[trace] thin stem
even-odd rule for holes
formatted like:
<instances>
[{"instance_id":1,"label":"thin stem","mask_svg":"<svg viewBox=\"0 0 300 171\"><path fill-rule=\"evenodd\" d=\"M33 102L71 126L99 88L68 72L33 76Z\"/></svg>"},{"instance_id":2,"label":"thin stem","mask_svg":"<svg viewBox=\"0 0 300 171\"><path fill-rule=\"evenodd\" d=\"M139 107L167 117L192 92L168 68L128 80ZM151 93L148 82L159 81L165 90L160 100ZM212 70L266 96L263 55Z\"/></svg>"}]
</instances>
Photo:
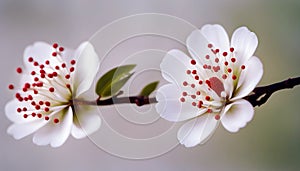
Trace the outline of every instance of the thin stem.
<instances>
[{"instance_id":1,"label":"thin stem","mask_svg":"<svg viewBox=\"0 0 300 171\"><path fill-rule=\"evenodd\" d=\"M285 89L290 89L300 84L300 77L296 77L294 78L290 78L286 80L276 83L265 86L260 87L256 87L253 91L253 93L245 97L244 99L248 100L252 105L253 107L257 106L261 106L262 104L266 103L270 96L277 91Z\"/></svg>"},{"instance_id":2,"label":"thin stem","mask_svg":"<svg viewBox=\"0 0 300 171\"><path fill-rule=\"evenodd\" d=\"M253 107L257 106L261 106L262 104L266 103L270 96L275 92L280 90L293 88L295 86L300 85L300 77L295 77L297 78L290 78L286 80L277 83L271 84L266 86L256 87L251 94L243 98L249 101L252 105ZM108 99L102 100L101 101L99 97L96 101L89 101L75 100L71 103L79 105L91 105L104 106L118 104L126 104L130 103L135 104L138 106L142 106L148 104L157 103L157 102L156 98L150 98L146 96L136 96L122 97L118 97L118 95Z\"/></svg>"}]
</instances>

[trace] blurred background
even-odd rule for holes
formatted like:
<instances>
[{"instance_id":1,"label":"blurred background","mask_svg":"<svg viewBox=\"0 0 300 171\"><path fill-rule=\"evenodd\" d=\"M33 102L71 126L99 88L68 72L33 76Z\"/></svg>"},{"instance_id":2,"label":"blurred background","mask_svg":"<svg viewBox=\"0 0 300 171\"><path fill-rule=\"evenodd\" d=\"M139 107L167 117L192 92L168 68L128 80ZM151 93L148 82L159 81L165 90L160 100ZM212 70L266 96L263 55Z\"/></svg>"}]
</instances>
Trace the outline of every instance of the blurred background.
<instances>
[{"instance_id":1,"label":"blurred background","mask_svg":"<svg viewBox=\"0 0 300 171\"><path fill-rule=\"evenodd\" d=\"M7 128L11 123L4 115L4 105L14 96L7 90L7 85L12 82L16 82L15 68L22 65L23 51L26 46L38 40L49 42L59 42L67 47L76 48L81 42L89 39L97 30L115 20L130 15L141 13L162 13L172 15L183 19L200 28L203 24L216 23L223 25L230 35L238 27L244 25L256 33L259 39L259 45L255 54L260 57L264 65L264 75L260 85L268 84L299 75L300 53L300 0L229 0L215 1L187 0L183 1L177 0L164 1L158 0L108 1L78 0L68 1L0 0L0 48L1 56L0 71L1 89L0 108L0 170L75 170L177 170L203 170L207 171L228 170L300 170L300 114L299 110L300 88L298 87L292 90L284 90L273 95L265 105L256 109L255 116L251 123L236 134L227 133L221 126L209 142L204 145L191 148L185 148L180 145L164 155L146 160L128 160L111 155L100 149L89 139L76 140L70 137L62 147L55 149L48 147L40 147L33 144L30 136L18 141L5 133ZM171 47L165 46L166 49Z\"/></svg>"}]
</instances>

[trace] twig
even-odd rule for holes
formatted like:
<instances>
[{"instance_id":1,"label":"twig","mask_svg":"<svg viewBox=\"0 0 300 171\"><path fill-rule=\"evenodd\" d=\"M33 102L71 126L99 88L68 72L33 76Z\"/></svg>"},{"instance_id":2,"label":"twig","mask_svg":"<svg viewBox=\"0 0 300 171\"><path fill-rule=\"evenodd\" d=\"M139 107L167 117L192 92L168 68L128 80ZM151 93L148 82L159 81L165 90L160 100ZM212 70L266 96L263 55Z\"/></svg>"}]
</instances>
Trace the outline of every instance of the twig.
<instances>
[{"instance_id":1,"label":"twig","mask_svg":"<svg viewBox=\"0 0 300 171\"><path fill-rule=\"evenodd\" d=\"M269 98L274 92L285 89L290 89L294 87L295 86L300 84L300 77L295 77L297 78L290 78L286 80L280 82L265 86L260 87L256 87L253 91L253 93L245 97L244 99L248 100L252 105L253 107L257 106L261 106L262 104L266 103Z\"/></svg>"},{"instance_id":2,"label":"twig","mask_svg":"<svg viewBox=\"0 0 300 171\"><path fill-rule=\"evenodd\" d=\"M266 103L270 96L275 92L280 90L293 88L294 86L299 85L300 85L300 77L295 77L297 78L290 78L286 80L277 83L271 84L266 86L256 87L251 94L243 98L249 101L251 103L253 107L257 106L261 106L262 104ZM72 101L72 104L80 104L91 105L104 106L118 104L123 104L130 103L135 104L138 106L142 106L148 104L157 103L157 102L156 98L150 98L146 96L138 96L120 97L116 97L120 94L114 96L111 98L103 100L98 99L95 101L86 101L76 100Z\"/></svg>"}]
</instances>

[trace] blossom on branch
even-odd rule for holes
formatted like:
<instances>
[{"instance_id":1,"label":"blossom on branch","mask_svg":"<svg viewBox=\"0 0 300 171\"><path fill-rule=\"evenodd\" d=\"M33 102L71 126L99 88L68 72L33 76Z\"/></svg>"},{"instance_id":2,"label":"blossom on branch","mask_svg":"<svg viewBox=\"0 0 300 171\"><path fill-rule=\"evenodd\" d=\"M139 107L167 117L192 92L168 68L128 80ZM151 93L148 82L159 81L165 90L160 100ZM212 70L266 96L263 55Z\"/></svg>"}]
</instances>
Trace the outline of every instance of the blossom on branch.
<instances>
[{"instance_id":1,"label":"blossom on branch","mask_svg":"<svg viewBox=\"0 0 300 171\"><path fill-rule=\"evenodd\" d=\"M59 147L66 141L70 134L77 139L83 138L97 130L100 126L101 122L100 118L97 114L97 108L92 106L74 105L73 99L85 99L85 94L90 88L98 71L99 65L99 59L92 45L88 42L84 42L75 50L66 49L56 43L52 45L42 42L35 42L32 46L28 46L25 50L24 55L24 70L20 67L16 70L20 75L20 86L9 85L9 89L15 91L15 96L13 100L7 103L5 110L6 115L13 123L6 131L16 139L20 139L35 132L33 138L33 142L38 145L46 145L50 144L53 147Z\"/></svg>"},{"instance_id":2,"label":"blossom on branch","mask_svg":"<svg viewBox=\"0 0 300 171\"><path fill-rule=\"evenodd\" d=\"M261 79L263 74L263 66L261 62L257 57L253 56L258 44L257 36L245 27L238 28L233 34L230 42L227 34L223 27L219 25L205 25L199 30L193 31L189 36L186 43L191 58L184 53L175 49L168 52L160 65L163 77L170 83L159 88L157 94L157 101L156 108L161 117L167 120L175 122L187 121L179 130L177 136L178 140L187 147L191 147L196 145L205 143L211 136L221 121L224 128L230 132L236 132L243 127L253 118L254 112L252 105L242 98L251 93Z\"/></svg>"}]
</instances>

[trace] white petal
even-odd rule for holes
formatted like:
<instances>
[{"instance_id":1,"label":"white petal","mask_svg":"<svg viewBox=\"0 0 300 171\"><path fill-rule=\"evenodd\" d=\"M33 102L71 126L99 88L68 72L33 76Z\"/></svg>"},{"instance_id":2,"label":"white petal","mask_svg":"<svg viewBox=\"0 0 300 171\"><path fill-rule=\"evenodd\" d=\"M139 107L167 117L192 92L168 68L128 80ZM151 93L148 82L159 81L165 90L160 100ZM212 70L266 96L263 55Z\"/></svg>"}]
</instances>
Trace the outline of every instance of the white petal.
<instances>
[{"instance_id":1,"label":"white petal","mask_svg":"<svg viewBox=\"0 0 300 171\"><path fill-rule=\"evenodd\" d=\"M56 124L52 122L51 121L36 133L33 138L33 142L38 145L46 145L50 144L53 147L58 147L62 145L67 139L71 131L73 120L73 115L71 107L70 106L67 110L63 110L56 114L64 117L62 118L58 124Z\"/></svg>"},{"instance_id":2,"label":"white petal","mask_svg":"<svg viewBox=\"0 0 300 171\"><path fill-rule=\"evenodd\" d=\"M24 52L24 57L23 59L25 64L26 64L30 66L29 68L32 67L32 64L28 62L28 58L31 57L33 57L35 61L40 62L38 63L43 63L48 59L52 57L52 53L54 52L54 48L49 44L45 42L35 42L33 45L27 46Z\"/></svg>"},{"instance_id":3,"label":"white petal","mask_svg":"<svg viewBox=\"0 0 300 171\"><path fill-rule=\"evenodd\" d=\"M247 61L245 65L246 67L241 73L237 87L237 88L234 93L232 100L235 100L241 98L248 95L254 89L261 79L263 74L263 66L261 62L258 57L253 56Z\"/></svg>"},{"instance_id":4,"label":"white petal","mask_svg":"<svg viewBox=\"0 0 300 171\"><path fill-rule=\"evenodd\" d=\"M52 53L55 52L55 49L49 44L45 42L35 42L33 45L27 46L24 52L24 58L23 56L24 63L27 69L31 72L31 70L35 68L32 63L29 63L28 60L29 57L33 57L34 61L36 61L40 64L44 63L47 60L49 60L52 66L59 65L60 63L57 59L52 56ZM69 61L72 56L73 58L73 50L66 48L65 47L63 52L61 52L61 54L62 58L67 62Z\"/></svg>"},{"instance_id":5,"label":"white petal","mask_svg":"<svg viewBox=\"0 0 300 171\"><path fill-rule=\"evenodd\" d=\"M253 55L257 47L258 43L258 41L257 36L246 27L241 27L237 29L236 29L232 36L231 42L231 46L234 47L235 51L235 54L238 60L237 61L237 62L241 62L246 61Z\"/></svg>"},{"instance_id":6,"label":"white petal","mask_svg":"<svg viewBox=\"0 0 300 171\"><path fill-rule=\"evenodd\" d=\"M177 122L177 121L181 121L193 118L202 114L206 112L207 110L208 109L200 110L196 107L192 106L191 103L185 102L183 103L179 100L181 96L181 90L174 84L168 84L159 88L157 92L156 98L158 102L155 106L157 111L160 115L163 118L167 120Z\"/></svg>"},{"instance_id":7,"label":"white petal","mask_svg":"<svg viewBox=\"0 0 300 171\"><path fill-rule=\"evenodd\" d=\"M195 119L189 121L182 126L178 132L177 137L181 144L183 144L187 147L192 147L198 144L204 144L211 136L214 132L217 127L219 122L215 119L213 114L205 114Z\"/></svg>"},{"instance_id":8,"label":"white petal","mask_svg":"<svg viewBox=\"0 0 300 171\"><path fill-rule=\"evenodd\" d=\"M7 129L7 133L11 135L16 139L20 139L31 134L39 129L47 123L47 122L41 119L26 123L17 124L17 123L12 125Z\"/></svg>"},{"instance_id":9,"label":"white petal","mask_svg":"<svg viewBox=\"0 0 300 171\"><path fill-rule=\"evenodd\" d=\"M205 61L205 56L208 55L213 56L212 52L211 51L208 47L209 42L208 41L203 35L200 30L194 30L188 37L186 42L188 50L191 55L195 60L201 64L203 64L207 61Z\"/></svg>"},{"instance_id":10,"label":"white petal","mask_svg":"<svg viewBox=\"0 0 300 171\"><path fill-rule=\"evenodd\" d=\"M251 104L247 101L243 99L241 99L239 100L234 102L226 106L224 110L224 115L221 117L221 121L224 127L225 128L229 131L232 132L236 132L241 128L245 127L248 122L251 121L254 115L254 110Z\"/></svg>"},{"instance_id":11,"label":"white petal","mask_svg":"<svg viewBox=\"0 0 300 171\"><path fill-rule=\"evenodd\" d=\"M11 100L13 101L8 102L5 107L5 113L7 118L11 121L15 123L23 123L27 122L32 121L31 117L24 119L23 115L22 114L17 112L17 109L19 105L20 107L20 102L16 100Z\"/></svg>"},{"instance_id":12,"label":"white petal","mask_svg":"<svg viewBox=\"0 0 300 171\"><path fill-rule=\"evenodd\" d=\"M162 75L167 81L172 82L176 84L182 84L183 81L187 81L187 76L186 71L191 68L192 68L191 63L190 65L191 58L182 52L176 49L173 49L166 54L161 63L160 66L162 74Z\"/></svg>"},{"instance_id":13,"label":"white petal","mask_svg":"<svg viewBox=\"0 0 300 171\"><path fill-rule=\"evenodd\" d=\"M71 133L74 138L80 139L85 137L93 133L99 129L101 124L101 120L97 113L99 112L97 107L83 106L76 106L76 110L75 112L76 114L74 119L74 123L72 128Z\"/></svg>"},{"instance_id":14,"label":"white petal","mask_svg":"<svg viewBox=\"0 0 300 171\"><path fill-rule=\"evenodd\" d=\"M221 52L225 52L224 51L228 52L230 47L229 46L229 39L227 34L223 27L219 25L206 25L201 28L201 32L208 41L208 42L213 44L214 48L216 48L220 49Z\"/></svg>"},{"instance_id":15,"label":"white petal","mask_svg":"<svg viewBox=\"0 0 300 171\"><path fill-rule=\"evenodd\" d=\"M91 86L97 73L99 66L100 62L98 57L95 51L93 45L88 42L84 42L79 46L74 55L78 60L76 63L74 77L74 83L73 87L76 93L76 96L78 96L89 89Z\"/></svg>"}]
</instances>

